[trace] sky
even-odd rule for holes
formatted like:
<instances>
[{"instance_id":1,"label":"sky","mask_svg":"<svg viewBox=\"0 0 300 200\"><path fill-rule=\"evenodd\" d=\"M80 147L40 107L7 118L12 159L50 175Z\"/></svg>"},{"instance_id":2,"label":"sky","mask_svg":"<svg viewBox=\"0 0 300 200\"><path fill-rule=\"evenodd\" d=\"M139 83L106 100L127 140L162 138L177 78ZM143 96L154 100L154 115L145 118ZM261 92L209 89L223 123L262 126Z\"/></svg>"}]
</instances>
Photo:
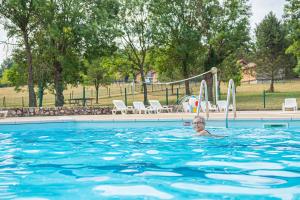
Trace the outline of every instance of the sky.
<instances>
[{"instance_id":1,"label":"sky","mask_svg":"<svg viewBox=\"0 0 300 200\"><path fill-rule=\"evenodd\" d=\"M283 14L283 10L285 2L285 0L249 0L250 4L252 7L252 15L250 19L250 21L251 29L252 33L257 24L261 22L265 15L272 11L275 13L278 18L281 18ZM0 62L1 64L3 60L9 56L11 51L12 47L5 45L1 44L1 42L0 43ZM7 41L6 33L3 29L3 26L0 25L0 41L6 41Z\"/></svg>"}]
</instances>

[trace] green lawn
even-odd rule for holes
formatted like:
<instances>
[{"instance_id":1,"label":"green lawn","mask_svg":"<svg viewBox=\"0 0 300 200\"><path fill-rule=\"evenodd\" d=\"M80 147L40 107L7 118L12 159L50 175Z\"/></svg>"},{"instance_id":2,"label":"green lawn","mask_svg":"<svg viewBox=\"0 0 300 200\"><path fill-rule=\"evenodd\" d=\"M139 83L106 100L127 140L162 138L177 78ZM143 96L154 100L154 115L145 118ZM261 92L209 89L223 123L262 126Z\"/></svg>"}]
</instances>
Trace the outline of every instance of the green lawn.
<instances>
[{"instance_id":1,"label":"green lawn","mask_svg":"<svg viewBox=\"0 0 300 200\"><path fill-rule=\"evenodd\" d=\"M300 103L300 80L295 80L275 84L275 93L266 93L266 108L264 108L263 91L268 89L269 85L267 84L243 84L237 88L236 99L238 110L247 110L280 109L285 98L296 97ZM132 101L143 101L143 95L140 87L136 84L135 90L135 94L132 93L132 87L130 84L124 85L113 84L108 87L102 87L100 90L100 96L99 105L102 106L112 105L112 99L120 99L125 100L125 86L126 88L128 105L132 103ZM28 100L27 88L22 88L21 92L15 92L13 88L9 87L10 88L0 88L0 107L22 107L23 104L26 107ZM165 86L157 86L148 85L148 99L159 99L164 105L166 102L166 91ZM82 97L83 89L81 85L77 87L69 87L64 93L66 102L67 104L69 98L77 98ZM54 106L54 95L49 91L45 91L44 102L44 106ZM179 86L174 86L173 95L170 86L168 90L168 100L169 104L173 104L177 101L176 88ZM86 97L95 98L95 89L91 86L86 87ZM221 86L221 99L226 99L227 87L224 83ZM195 84L191 84L192 91L194 95L198 95L199 87L199 83ZM184 88L182 85L179 89L179 98L184 95ZM92 104L95 105L95 100Z\"/></svg>"}]
</instances>

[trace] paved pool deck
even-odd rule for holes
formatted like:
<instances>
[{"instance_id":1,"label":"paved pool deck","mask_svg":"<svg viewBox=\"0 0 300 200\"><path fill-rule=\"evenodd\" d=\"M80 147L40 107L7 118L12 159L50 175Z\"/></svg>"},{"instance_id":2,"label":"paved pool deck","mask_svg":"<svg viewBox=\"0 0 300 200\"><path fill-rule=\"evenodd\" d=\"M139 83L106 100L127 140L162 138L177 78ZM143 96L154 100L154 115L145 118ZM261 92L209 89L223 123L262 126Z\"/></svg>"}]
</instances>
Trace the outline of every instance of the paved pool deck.
<instances>
[{"instance_id":1,"label":"paved pool deck","mask_svg":"<svg viewBox=\"0 0 300 200\"><path fill-rule=\"evenodd\" d=\"M0 124L7 124L30 123L53 122L81 121L122 121L153 120L191 120L197 113L161 113L159 114L134 114L120 115L122 114L114 115L96 115L60 116L35 117L19 117L0 119ZM266 120L271 119L294 120L300 120L300 111L295 112L269 111L238 111L236 120ZM210 113L209 120L224 120L225 116L225 113ZM229 119L233 119L233 114L231 111L229 114ZM205 116L205 113L201 113L202 116Z\"/></svg>"}]
</instances>

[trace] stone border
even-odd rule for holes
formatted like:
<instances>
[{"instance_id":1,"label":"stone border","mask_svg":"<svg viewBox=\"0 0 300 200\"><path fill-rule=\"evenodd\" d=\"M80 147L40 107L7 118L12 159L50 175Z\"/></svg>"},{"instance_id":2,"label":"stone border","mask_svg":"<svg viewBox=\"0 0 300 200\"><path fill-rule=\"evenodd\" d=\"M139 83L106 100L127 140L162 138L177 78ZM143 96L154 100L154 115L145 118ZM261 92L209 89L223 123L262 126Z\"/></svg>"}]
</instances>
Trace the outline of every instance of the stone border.
<instances>
[{"instance_id":1,"label":"stone border","mask_svg":"<svg viewBox=\"0 0 300 200\"><path fill-rule=\"evenodd\" d=\"M171 113L149 114L131 114L123 115L119 114L115 115L109 114L98 114L100 115L95 114L89 115L76 115L44 116L21 117L12 117L4 119L0 119L0 124L8 124L31 123L44 123L51 122L82 121L94 122L99 121L154 121L177 120L189 120L194 119L195 113ZM300 112L293 112L271 111L237 111L237 119L234 121L257 120L279 120L300 121ZM225 113L211 113L208 121L213 120L220 121L224 121ZM233 120L232 113L229 114L229 120ZM84 112L89 112L85 110Z\"/></svg>"},{"instance_id":2,"label":"stone border","mask_svg":"<svg viewBox=\"0 0 300 200\"><path fill-rule=\"evenodd\" d=\"M84 115L112 115L112 107L104 107L98 106L100 107L89 106L91 107L45 107L37 108L39 107L33 108L35 107L17 108L8 108L6 109L2 108L2 110L7 110L8 112L7 117L23 117L44 116L63 116ZM178 106L172 106L174 105L170 106L174 111L178 111Z\"/></svg>"},{"instance_id":3,"label":"stone border","mask_svg":"<svg viewBox=\"0 0 300 200\"><path fill-rule=\"evenodd\" d=\"M111 114L111 108L109 107L48 107L36 108L28 107L26 108L14 108L2 109L8 111L7 117L22 117L43 116L61 116L80 115L106 115Z\"/></svg>"}]
</instances>

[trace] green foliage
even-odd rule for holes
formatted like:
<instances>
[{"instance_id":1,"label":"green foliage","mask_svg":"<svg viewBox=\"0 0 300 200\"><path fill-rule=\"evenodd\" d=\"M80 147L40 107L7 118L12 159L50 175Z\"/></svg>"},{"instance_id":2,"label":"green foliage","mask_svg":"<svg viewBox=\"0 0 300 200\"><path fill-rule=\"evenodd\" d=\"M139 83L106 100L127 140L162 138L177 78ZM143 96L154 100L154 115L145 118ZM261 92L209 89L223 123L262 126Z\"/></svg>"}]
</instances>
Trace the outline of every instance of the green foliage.
<instances>
[{"instance_id":1,"label":"green foliage","mask_svg":"<svg viewBox=\"0 0 300 200\"><path fill-rule=\"evenodd\" d=\"M14 86L16 91L19 91L21 86L23 86L27 84L28 68L28 66L26 60L26 54L24 50L22 49L16 49L13 51L12 58L13 62L10 67L4 70L3 75L1 82L1 83L6 84L8 84Z\"/></svg>"},{"instance_id":2,"label":"green foliage","mask_svg":"<svg viewBox=\"0 0 300 200\"><path fill-rule=\"evenodd\" d=\"M181 69L176 61L176 60L171 59L173 55L168 55L172 52L168 49L165 49L162 48L158 49L153 49L150 53L149 59L152 66L153 65L154 66L154 70L159 74L159 77L158 77L160 81L165 82L177 80L182 79L182 74L180 69Z\"/></svg>"},{"instance_id":3,"label":"green foliage","mask_svg":"<svg viewBox=\"0 0 300 200\"><path fill-rule=\"evenodd\" d=\"M264 19L256 28L256 49L257 65L258 63L257 69L257 73L261 74L267 78L271 79L271 83L269 91L274 93L274 87L273 85L275 78L282 74L285 67L289 67L291 66L286 66L286 62L289 58L284 54L286 44L285 37L285 32L284 27L281 23L271 11Z\"/></svg>"},{"instance_id":4,"label":"green foliage","mask_svg":"<svg viewBox=\"0 0 300 200\"><path fill-rule=\"evenodd\" d=\"M220 80L227 82L231 79L233 79L235 83L236 86L240 86L241 84L242 75L241 70L242 66L237 60L236 62L237 55L231 54L222 62L222 70L220 74Z\"/></svg>"},{"instance_id":5,"label":"green foliage","mask_svg":"<svg viewBox=\"0 0 300 200\"><path fill-rule=\"evenodd\" d=\"M114 79L120 80L121 79L128 79L130 78L135 80L136 75L139 70L139 68L135 65L134 65L132 61L128 59L126 52L125 53L126 49L124 51L120 51L116 53L112 56L112 70L114 77Z\"/></svg>"},{"instance_id":6,"label":"green foliage","mask_svg":"<svg viewBox=\"0 0 300 200\"><path fill-rule=\"evenodd\" d=\"M28 78L27 79L29 98L29 107L36 107L36 98L34 88L33 71L32 58L32 54L31 50L33 41L35 40L31 40L34 32L36 31L38 22L39 22L37 18L38 12L38 8L42 1L36 0L2 0L0 6L0 17L4 19L4 27L8 32L8 36L11 37L11 36L15 37L22 43L26 52L27 66L28 73L27 74Z\"/></svg>"},{"instance_id":7,"label":"green foliage","mask_svg":"<svg viewBox=\"0 0 300 200\"><path fill-rule=\"evenodd\" d=\"M294 71L300 75L300 4L299 0L286 0L287 3L286 3L284 11L285 15L285 20L287 25L288 35L287 33L287 38L292 41L289 47L286 49L286 53L293 54L297 59L297 64Z\"/></svg>"},{"instance_id":8,"label":"green foliage","mask_svg":"<svg viewBox=\"0 0 300 200\"><path fill-rule=\"evenodd\" d=\"M7 84L15 86L15 90L18 91L20 90L20 86L22 86L26 85L27 78L26 74L27 75L26 67L20 65L16 63L14 63L11 68L5 70L3 74L3 76L1 80L1 84Z\"/></svg>"},{"instance_id":9,"label":"green foliage","mask_svg":"<svg viewBox=\"0 0 300 200\"><path fill-rule=\"evenodd\" d=\"M93 84L95 88L96 92L96 103L98 103L99 92L99 88L101 85L104 86L109 85L112 81L113 76L112 75L112 65L113 65L112 61L110 57L102 57L101 59L97 59L93 60L90 62L86 60L84 61L84 65L87 69L87 74L85 77L85 82L89 84Z\"/></svg>"},{"instance_id":10,"label":"green foliage","mask_svg":"<svg viewBox=\"0 0 300 200\"><path fill-rule=\"evenodd\" d=\"M209 70L213 67L217 67L222 74L221 80L226 81L233 77L238 82L241 78L240 71L237 70L236 62L243 56L238 52L245 51L248 47L250 39L249 34L249 8L247 0L226 0L221 3L216 0L210 1L202 0L182 1L179 0L169 4L168 1L152 0L152 10L155 21L153 25L153 29L159 50L156 50L156 60L155 65L161 77L171 77L176 79L187 78L193 75Z\"/></svg>"},{"instance_id":11,"label":"green foliage","mask_svg":"<svg viewBox=\"0 0 300 200\"><path fill-rule=\"evenodd\" d=\"M99 87L100 85L104 86L110 84L112 80L113 76L112 75L112 68L113 64L111 58L109 57L103 57L105 58L97 59L93 60L90 62L86 60L84 61L84 65L87 69L86 82L92 84L96 86L94 87Z\"/></svg>"},{"instance_id":12,"label":"green foliage","mask_svg":"<svg viewBox=\"0 0 300 200\"><path fill-rule=\"evenodd\" d=\"M236 84L239 85L241 80L240 75L241 71L236 71L241 68L236 65L237 61L241 59L245 56L245 53L249 47L250 36L249 35L250 29L249 24L250 8L247 0L227 0L222 3L219 9L218 16L215 15L216 19L210 16L208 16L212 19L206 21L208 23L212 22L211 31L207 31L210 33L215 33L213 34L207 34L207 38L209 38L208 45L211 54L207 54L206 65L205 69L208 70L212 67L218 67L222 75L221 77L221 81L227 81L231 78L235 80Z\"/></svg>"},{"instance_id":13,"label":"green foliage","mask_svg":"<svg viewBox=\"0 0 300 200\"><path fill-rule=\"evenodd\" d=\"M11 58L7 58L5 59L4 59L0 66L0 79L2 76L2 74L5 69L10 69L8 68L12 67L13 63L13 60Z\"/></svg>"},{"instance_id":14,"label":"green foliage","mask_svg":"<svg viewBox=\"0 0 300 200\"><path fill-rule=\"evenodd\" d=\"M125 52L129 59L135 67L131 69L138 69L138 72L141 76L141 80L143 85L144 97L144 103L146 104L148 100L147 97L147 87L145 81L145 77L147 65L147 56L148 52L153 44L153 34L151 24L152 20L149 8L150 6L149 1L137 0L120 0L119 21L119 28L121 32L121 36L122 48L125 49Z\"/></svg>"}]
</instances>

